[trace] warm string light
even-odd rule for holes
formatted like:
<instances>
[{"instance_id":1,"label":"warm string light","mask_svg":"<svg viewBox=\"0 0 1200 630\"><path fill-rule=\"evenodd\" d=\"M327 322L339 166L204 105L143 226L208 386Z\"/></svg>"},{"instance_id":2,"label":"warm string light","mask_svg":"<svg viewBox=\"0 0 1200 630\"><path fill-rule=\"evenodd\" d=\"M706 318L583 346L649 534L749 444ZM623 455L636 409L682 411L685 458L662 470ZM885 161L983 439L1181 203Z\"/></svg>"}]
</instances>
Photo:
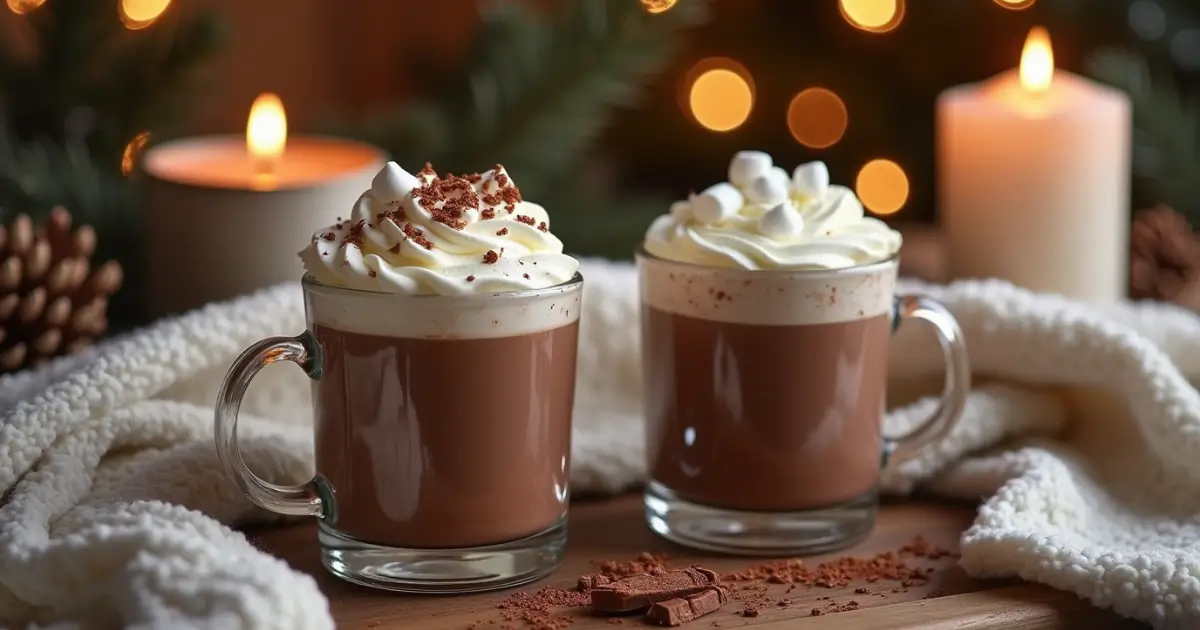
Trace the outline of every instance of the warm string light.
<instances>
[{"instance_id":1,"label":"warm string light","mask_svg":"<svg viewBox=\"0 0 1200 630\"><path fill-rule=\"evenodd\" d=\"M132 173L142 150L150 139L151 135L149 131L143 131L134 136L125 147L123 153L121 160L121 170L123 175L127 176Z\"/></svg>"},{"instance_id":2,"label":"warm string light","mask_svg":"<svg viewBox=\"0 0 1200 630\"><path fill-rule=\"evenodd\" d=\"M657 14L662 13L672 8L676 4L677 0L641 0L641 4L646 11L651 14Z\"/></svg>"},{"instance_id":3,"label":"warm string light","mask_svg":"<svg viewBox=\"0 0 1200 630\"><path fill-rule=\"evenodd\" d=\"M736 61L726 58L708 58L697 63L688 74L689 80L685 82L687 92L686 109L700 126L713 131L724 132L740 127L749 117L754 103L754 91L752 79L748 70Z\"/></svg>"},{"instance_id":4,"label":"warm string light","mask_svg":"<svg viewBox=\"0 0 1200 630\"><path fill-rule=\"evenodd\" d=\"M12 12L18 15L23 15L30 12L44 4L46 0L7 0L7 6Z\"/></svg>"},{"instance_id":5,"label":"warm string light","mask_svg":"<svg viewBox=\"0 0 1200 630\"><path fill-rule=\"evenodd\" d=\"M119 9L119 15L124 26L131 30L137 30L145 28L151 25L163 14L170 4L171 0L120 0Z\"/></svg>"},{"instance_id":6,"label":"warm string light","mask_svg":"<svg viewBox=\"0 0 1200 630\"><path fill-rule=\"evenodd\" d=\"M833 92L825 88L815 87L803 90L792 99L787 111L787 126L794 139L802 145L816 149L827 148L839 142L848 127L848 113L844 102Z\"/></svg>"},{"instance_id":7,"label":"warm string light","mask_svg":"<svg viewBox=\"0 0 1200 630\"><path fill-rule=\"evenodd\" d=\"M853 26L865 31L875 33L884 33L895 29L902 22L905 11L905 5L904 0L839 0L838 6L844 19Z\"/></svg>"},{"instance_id":8,"label":"warm string light","mask_svg":"<svg viewBox=\"0 0 1200 630\"><path fill-rule=\"evenodd\" d=\"M1036 3L1036 0L993 0L996 4L1004 8L1012 10L1021 10L1026 9L1032 6Z\"/></svg>"},{"instance_id":9,"label":"warm string light","mask_svg":"<svg viewBox=\"0 0 1200 630\"><path fill-rule=\"evenodd\" d=\"M856 179L856 193L865 208L877 215L890 215L900 210L908 200L909 192L909 181L903 169L896 162L886 159L875 159L864 165L859 172Z\"/></svg>"}]
</instances>

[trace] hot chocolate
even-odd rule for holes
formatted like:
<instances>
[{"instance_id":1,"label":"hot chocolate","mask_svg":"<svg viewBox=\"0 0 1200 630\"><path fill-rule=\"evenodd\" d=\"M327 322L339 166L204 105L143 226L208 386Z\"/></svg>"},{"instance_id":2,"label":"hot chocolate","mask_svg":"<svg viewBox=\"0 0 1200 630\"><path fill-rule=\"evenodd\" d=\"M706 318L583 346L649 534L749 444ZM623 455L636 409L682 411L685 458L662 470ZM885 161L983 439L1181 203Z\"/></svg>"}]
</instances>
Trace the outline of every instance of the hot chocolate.
<instances>
[{"instance_id":1,"label":"hot chocolate","mask_svg":"<svg viewBox=\"0 0 1200 630\"><path fill-rule=\"evenodd\" d=\"M895 287L900 234L866 214L852 190L830 184L828 170L819 162L804 164L788 174L762 152L742 151L729 165L729 178L679 202L650 226L637 257L641 292L648 482L645 501L647 522L653 530L680 543L727 552L786 554L837 548L865 535L873 525L880 471L894 443L903 457L949 428L961 406L964 363L953 319L928 298L896 298ZM889 442L882 435L889 339L896 317L928 318L940 328L951 369L947 390L948 404L905 441Z\"/></svg>"},{"instance_id":2,"label":"hot chocolate","mask_svg":"<svg viewBox=\"0 0 1200 630\"><path fill-rule=\"evenodd\" d=\"M827 507L871 494L879 478L883 450L882 431L895 264L868 265L853 273L815 272L805 276L739 272L642 260L642 324L648 466L652 480L687 501L727 509L789 511Z\"/></svg>"},{"instance_id":3,"label":"hot chocolate","mask_svg":"<svg viewBox=\"0 0 1200 630\"><path fill-rule=\"evenodd\" d=\"M886 315L853 321L793 326L768 326L712 321L644 307L643 334L650 340L645 346L644 365L652 385L646 389L647 429L651 477L686 500L718 507L751 510L801 510L830 506L857 498L871 491L879 479L882 442L880 433L885 394L887 351L890 324ZM794 369L780 369L802 357Z\"/></svg>"},{"instance_id":4,"label":"hot chocolate","mask_svg":"<svg viewBox=\"0 0 1200 630\"><path fill-rule=\"evenodd\" d=\"M333 574L356 583L405 592L458 593L497 589L533 581L559 565L565 548L576 352L583 282L576 262L550 230L547 210L525 199L501 165L479 174L439 176L430 165L412 175L393 162L386 165L346 216L316 233L300 255L307 272L302 281L308 330L297 337L276 337L258 342L235 360L217 397L217 451L228 476L259 506L283 514L317 516L321 561ZM236 420L242 394L259 368L283 360L299 363L312 380L316 474L310 482L292 487L266 483L246 468L236 447Z\"/></svg>"},{"instance_id":5,"label":"hot chocolate","mask_svg":"<svg viewBox=\"0 0 1200 630\"><path fill-rule=\"evenodd\" d=\"M312 331L323 352L322 377L314 383L316 468L333 490L332 518L326 522L343 534L376 544L415 548L467 547L512 541L541 532L557 524L566 514L577 324L513 336L470 339L426 339L377 336L341 330L316 323Z\"/></svg>"}]
</instances>

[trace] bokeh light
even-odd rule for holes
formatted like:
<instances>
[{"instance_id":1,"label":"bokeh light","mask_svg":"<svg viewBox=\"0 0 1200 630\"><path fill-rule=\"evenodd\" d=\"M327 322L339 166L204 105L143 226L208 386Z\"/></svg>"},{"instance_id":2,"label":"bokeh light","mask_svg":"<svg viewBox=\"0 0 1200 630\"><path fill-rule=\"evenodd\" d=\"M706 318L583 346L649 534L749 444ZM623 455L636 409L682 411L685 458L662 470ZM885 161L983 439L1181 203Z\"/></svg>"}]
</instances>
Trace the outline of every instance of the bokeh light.
<instances>
[{"instance_id":1,"label":"bokeh light","mask_svg":"<svg viewBox=\"0 0 1200 630\"><path fill-rule=\"evenodd\" d=\"M712 131L725 132L741 126L749 117L754 105L754 90L753 81L748 70L736 61L726 58L709 58L699 62L689 71L686 86L686 110L698 124Z\"/></svg>"},{"instance_id":2,"label":"bokeh light","mask_svg":"<svg viewBox=\"0 0 1200 630\"><path fill-rule=\"evenodd\" d=\"M848 114L845 104L837 94L825 88L815 87L803 90L792 99L787 111L787 127L795 140L805 146L817 149L827 148L835 144L843 137L848 125Z\"/></svg>"},{"instance_id":3,"label":"bokeh light","mask_svg":"<svg viewBox=\"0 0 1200 630\"><path fill-rule=\"evenodd\" d=\"M1032 6L1036 3L1036 0L994 0L996 4L1007 9L1014 10L1021 10L1026 9Z\"/></svg>"},{"instance_id":4,"label":"bokeh light","mask_svg":"<svg viewBox=\"0 0 1200 630\"><path fill-rule=\"evenodd\" d=\"M1167 33L1167 18L1164 10L1155 0L1136 0L1130 4L1128 11L1128 21L1131 29L1141 38L1148 41L1154 41L1160 39Z\"/></svg>"},{"instance_id":5,"label":"bokeh light","mask_svg":"<svg viewBox=\"0 0 1200 630\"><path fill-rule=\"evenodd\" d=\"M148 27L158 19L168 7L171 0L120 0L119 15L125 27L131 30L138 30Z\"/></svg>"},{"instance_id":6,"label":"bokeh light","mask_svg":"<svg viewBox=\"0 0 1200 630\"><path fill-rule=\"evenodd\" d=\"M641 3L646 11L651 14L657 14L662 13L670 9L676 4L677 0L641 0Z\"/></svg>"},{"instance_id":7,"label":"bokeh light","mask_svg":"<svg viewBox=\"0 0 1200 630\"><path fill-rule=\"evenodd\" d=\"M856 177L856 193L865 207L876 215L890 215L900 210L908 200L910 187L906 174L898 164L888 159L874 159L863 166Z\"/></svg>"},{"instance_id":8,"label":"bokeh light","mask_svg":"<svg viewBox=\"0 0 1200 630\"><path fill-rule=\"evenodd\" d=\"M1178 32L1171 38L1169 46L1171 55L1179 65L1188 70L1193 70L1200 67L1200 30L1194 29L1185 29Z\"/></svg>"},{"instance_id":9,"label":"bokeh light","mask_svg":"<svg viewBox=\"0 0 1200 630\"><path fill-rule=\"evenodd\" d=\"M149 140L151 135L149 131L142 131L129 141L125 147L123 153L121 160L121 168L122 174L128 176L133 170L137 162L139 155Z\"/></svg>"},{"instance_id":10,"label":"bokeh light","mask_svg":"<svg viewBox=\"0 0 1200 630\"><path fill-rule=\"evenodd\" d=\"M10 10L19 15L25 14L35 9L44 4L45 0L7 0L7 5Z\"/></svg>"},{"instance_id":11,"label":"bokeh light","mask_svg":"<svg viewBox=\"0 0 1200 630\"><path fill-rule=\"evenodd\" d=\"M895 29L902 21L905 11L905 5L904 0L839 0L839 8L846 21L855 27L868 32L877 33L884 33Z\"/></svg>"}]
</instances>

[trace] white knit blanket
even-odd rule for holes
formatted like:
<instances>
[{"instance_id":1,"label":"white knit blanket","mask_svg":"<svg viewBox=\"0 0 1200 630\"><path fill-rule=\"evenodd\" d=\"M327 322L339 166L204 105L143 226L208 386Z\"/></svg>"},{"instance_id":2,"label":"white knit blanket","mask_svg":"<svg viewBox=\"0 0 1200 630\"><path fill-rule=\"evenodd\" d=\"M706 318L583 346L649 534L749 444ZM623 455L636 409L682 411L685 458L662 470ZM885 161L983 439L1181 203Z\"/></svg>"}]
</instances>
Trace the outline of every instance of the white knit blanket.
<instances>
[{"instance_id":1,"label":"white knit blanket","mask_svg":"<svg viewBox=\"0 0 1200 630\"><path fill-rule=\"evenodd\" d=\"M305 326L299 286L286 285L167 321L30 374L0 380L0 487L8 496L0 511L0 625L64 628L275 628L289 630L333 628L327 602L312 579L253 547L228 524L262 516L222 477L211 441L212 404L219 379L239 350L265 336L297 333ZM885 476L887 490L904 494L919 486L946 495L986 499L962 541L962 565L975 576L1016 576L1075 593L1095 604L1164 628L1200 628L1200 397L1187 378L1200 376L1200 318L1162 305L1124 305L1100 311L1055 297L1034 295L997 281L939 287L902 283L902 290L922 289L945 301L963 325L976 376L963 421L944 444ZM574 492L616 492L638 483L643 475L635 279L630 265L586 261L572 482ZM308 378L290 364L263 372L243 405L242 446L253 468L274 481L300 483L312 473ZM893 347L893 409L885 422L895 432L925 416L936 403L919 393L937 390L942 366L934 338L918 324L903 326Z\"/></svg>"}]
</instances>

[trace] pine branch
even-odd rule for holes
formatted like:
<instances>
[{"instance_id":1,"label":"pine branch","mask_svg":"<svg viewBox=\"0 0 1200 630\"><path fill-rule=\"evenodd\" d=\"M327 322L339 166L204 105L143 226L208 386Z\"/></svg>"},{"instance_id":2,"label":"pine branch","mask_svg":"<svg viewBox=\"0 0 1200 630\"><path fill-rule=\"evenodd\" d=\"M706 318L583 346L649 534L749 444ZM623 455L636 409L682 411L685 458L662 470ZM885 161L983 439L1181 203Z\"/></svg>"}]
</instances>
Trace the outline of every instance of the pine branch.
<instances>
[{"instance_id":1,"label":"pine branch","mask_svg":"<svg viewBox=\"0 0 1200 630\"><path fill-rule=\"evenodd\" d=\"M559 13L547 16L523 4L494 3L484 9L482 28L463 79L438 100L411 105L382 125L378 119L368 126L376 135L354 134L382 144L400 162L413 169L430 160L441 170L456 172L478 170L500 161L513 173L527 197L539 198L573 166L608 123L613 108L635 104L643 81L665 68L677 46L676 31L700 23L706 15L705 0L686 0L665 13L648 15L636 0L567 0Z\"/></svg>"},{"instance_id":2,"label":"pine branch","mask_svg":"<svg viewBox=\"0 0 1200 630\"><path fill-rule=\"evenodd\" d=\"M1088 71L1096 78L1128 93L1133 107L1134 121L1134 173L1149 190L1149 203L1169 203L1195 220L1200 213L1200 111L1169 77L1153 73L1144 60L1132 52L1116 49L1104 49L1093 54L1088 63Z\"/></svg>"},{"instance_id":3,"label":"pine branch","mask_svg":"<svg viewBox=\"0 0 1200 630\"><path fill-rule=\"evenodd\" d=\"M62 143L85 139L95 155L119 163L121 149L137 132L168 127L187 114L188 97L196 71L215 57L225 40L225 27L212 11L180 16L180 7L172 7L154 24L145 30L129 31L121 23L113 2L92 0L52 0L28 15L36 50L31 58L18 59L7 56L0 60L4 72L0 92L4 99L2 108L13 130L18 130L22 140L44 139Z\"/></svg>"}]
</instances>

